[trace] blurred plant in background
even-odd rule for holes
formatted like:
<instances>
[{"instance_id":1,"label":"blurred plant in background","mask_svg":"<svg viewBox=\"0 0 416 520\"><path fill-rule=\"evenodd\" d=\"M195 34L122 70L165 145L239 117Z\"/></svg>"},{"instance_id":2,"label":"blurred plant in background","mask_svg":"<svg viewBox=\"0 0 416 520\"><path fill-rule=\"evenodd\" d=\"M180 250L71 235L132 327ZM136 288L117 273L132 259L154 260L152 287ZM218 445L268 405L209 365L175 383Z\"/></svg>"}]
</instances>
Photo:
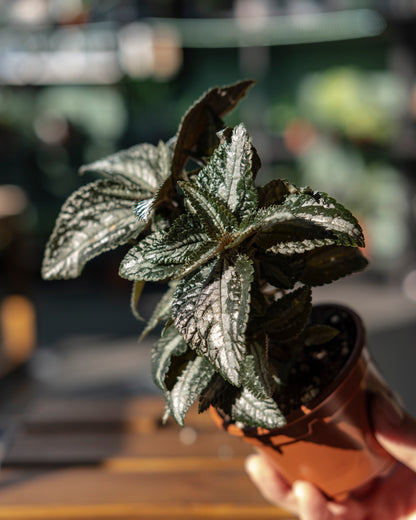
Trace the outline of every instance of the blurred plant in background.
<instances>
[{"instance_id":1,"label":"blurred plant in background","mask_svg":"<svg viewBox=\"0 0 416 520\"><path fill-rule=\"evenodd\" d=\"M76 173L80 165L143 141L155 144L160 137L165 140L175 133L175 123L190 103L209 85L226 85L246 76L257 80L257 87L246 107L232 115L231 125L244 119L264 162L260 177L278 176L297 182L324 186L361 216L368 235L374 266L384 273L394 268L409 242L412 231L403 221L408 217L406 179L390 160L391 145L398 137L404 112L416 114L415 94L408 110L410 60L404 70L392 69L389 57L400 33L388 31L400 16L412 21L415 12L410 2L400 2L400 9L385 1L381 10L372 1L350 2L322 0L217 0L189 2L181 0L103 1L70 0L17 0L0 3L0 171L0 184L15 184L25 191L28 200L25 229L36 249L31 274L37 278L44 242L63 200L83 182ZM361 194L363 185L368 190L365 199ZM414 147L410 137L408 151Z\"/></svg>"},{"instance_id":2,"label":"blurred plant in background","mask_svg":"<svg viewBox=\"0 0 416 520\"><path fill-rule=\"evenodd\" d=\"M283 136L286 146L294 154L298 182L313 185L332 193L340 200L354 209L366 231L368 245L367 254L371 257L374 269L384 275L398 270L405 251L409 244L407 189L400 171L393 164L389 154L399 135L407 101L407 93L403 81L396 75L387 71L373 72L351 67L338 67L305 76L300 84L293 104L276 102L267 115L267 122L272 131Z\"/></svg>"},{"instance_id":3,"label":"blurred plant in background","mask_svg":"<svg viewBox=\"0 0 416 520\"><path fill-rule=\"evenodd\" d=\"M378 72L361 70L354 67L336 67L323 72L310 75L306 77L299 87L298 100L299 111L309 120L317 126L329 132L335 132L348 139L356 142L384 144L389 142L397 136L402 116L405 110L407 95L403 81L396 75L388 71L382 71Z\"/></svg>"}]
</instances>

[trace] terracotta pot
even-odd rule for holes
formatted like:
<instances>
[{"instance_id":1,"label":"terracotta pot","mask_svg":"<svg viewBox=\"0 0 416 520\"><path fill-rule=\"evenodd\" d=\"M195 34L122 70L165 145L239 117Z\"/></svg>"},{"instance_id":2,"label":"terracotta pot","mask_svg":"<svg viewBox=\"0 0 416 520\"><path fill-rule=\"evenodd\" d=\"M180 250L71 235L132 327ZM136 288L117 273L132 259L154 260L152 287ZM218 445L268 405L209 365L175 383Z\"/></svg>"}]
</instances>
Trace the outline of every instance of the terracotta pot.
<instances>
[{"instance_id":1,"label":"terracotta pot","mask_svg":"<svg viewBox=\"0 0 416 520\"><path fill-rule=\"evenodd\" d=\"M306 480L313 483L331 498L342 499L352 490L369 482L375 477L389 471L394 463L394 459L381 447L374 437L368 417L368 402L370 395L376 393L392 395L371 361L365 343L365 331L360 318L348 308L336 305L319 305L314 308L314 312L337 312L352 321L354 348L346 364L327 389L305 407L287 417L287 426L271 430L251 427L239 428L235 423L225 420L216 410L211 409L212 416L218 425L230 433L239 436L269 456L281 474L291 483L299 479Z\"/></svg>"}]
</instances>

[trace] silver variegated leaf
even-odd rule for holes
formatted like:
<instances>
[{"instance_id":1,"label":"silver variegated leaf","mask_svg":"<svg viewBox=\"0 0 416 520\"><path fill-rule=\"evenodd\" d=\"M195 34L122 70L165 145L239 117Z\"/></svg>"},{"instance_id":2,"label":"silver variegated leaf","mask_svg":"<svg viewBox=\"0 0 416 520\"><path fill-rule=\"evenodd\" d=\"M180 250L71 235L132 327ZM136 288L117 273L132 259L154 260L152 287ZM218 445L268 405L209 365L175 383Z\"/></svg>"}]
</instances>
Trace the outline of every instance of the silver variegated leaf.
<instances>
[{"instance_id":1,"label":"silver variegated leaf","mask_svg":"<svg viewBox=\"0 0 416 520\"><path fill-rule=\"evenodd\" d=\"M153 207L153 203L154 199L153 198L149 198L141 201L136 205L135 212L136 216L141 220L145 222L149 220Z\"/></svg>"},{"instance_id":2,"label":"silver variegated leaf","mask_svg":"<svg viewBox=\"0 0 416 520\"><path fill-rule=\"evenodd\" d=\"M126 243L130 240L137 237L146 226L146 222L140 222L134 214L134 201L141 197L141 191L136 191L133 185L123 185L107 180L99 180L82 187L71 195L62 207L54 228L46 248L42 268L42 275L44 279L74 278L79 276L86 263L97 255Z\"/></svg>"},{"instance_id":3,"label":"silver variegated leaf","mask_svg":"<svg viewBox=\"0 0 416 520\"><path fill-rule=\"evenodd\" d=\"M204 189L218 197L239 220L257 209L257 190L254 184L252 169L252 144L244 125L240 124L234 128L230 142L226 141L217 148L207 166L197 175L195 182Z\"/></svg>"},{"instance_id":4,"label":"silver variegated leaf","mask_svg":"<svg viewBox=\"0 0 416 520\"><path fill-rule=\"evenodd\" d=\"M265 399L271 396L273 392L272 383L270 375L271 368L268 362L267 345L261 345L255 341L249 344L247 355L245 359L242 380L242 386L250 391L257 398Z\"/></svg>"},{"instance_id":5,"label":"silver variegated leaf","mask_svg":"<svg viewBox=\"0 0 416 520\"><path fill-rule=\"evenodd\" d=\"M170 413L178 424L183 426L185 417L189 409L207 385L215 372L215 370L209 362L204 357L196 356L195 359L189 361L171 390L165 393L166 403Z\"/></svg>"},{"instance_id":6,"label":"silver variegated leaf","mask_svg":"<svg viewBox=\"0 0 416 520\"><path fill-rule=\"evenodd\" d=\"M266 251L268 250L272 253L290 255L296 253L302 253L316 247L321 247L329 244L333 244L336 239L331 233L312 222L299 218L292 214L283 207L279 206L271 206L266 208L262 208L255 214L250 216L242 221L238 228L233 234L233 239L225 248L230 249L238 246L250 236L256 234L255 240L257 245Z\"/></svg>"},{"instance_id":7,"label":"silver variegated leaf","mask_svg":"<svg viewBox=\"0 0 416 520\"><path fill-rule=\"evenodd\" d=\"M121 151L87 165L81 167L80 174L89 173L100 174L122 183L132 184L144 191L147 196L153 196L159 185L169 174L172 155L172 150L161 141L158 146L146 143L137 145Z\"/></svg>"},{"instance_id":8,"label":"silver variegated leaf","mask_svg":"<svg viewBox=\"0 0 416 520\"><path fill-rule=\"evenodd\" d=\"M195 183L190 181L186 182L178 182L188 201L204 228L206 233L210 239L220 241L226 234L239 224L232 213L215 195L200 187Z\"/></svg>"},{"instance_id":9,"label":"silver variegated leaf","mask_svg":"<svg viewBox=\"0 0 416 520\"><path fill-rule=\"evenodd\" d=\"M334 244L334 239L326 238L315 238L313 239L294 240L284 241L279 241L276 245L271 247L267 249L267 251L275 254L290 255L297 254L301 254L310 251L314 249Z\"/></svg>"},{"instance_id":10,"label":"silver variegated leaf","mask_svg":"<svg viewBox=\"0 0 416 520\"><path fill-rule=\"evenodd\" d=\"M297 195L291 195L287 197L282 205L285 208L292 214L303 221L311 222L337 237L334 244L338 245L363 247L365 245L362 230L356 219L351 212L326 194L316 192L312 194L308 193L304 193Z\"/></svg>"},{"instance_id":11,"label":"silver variegated leaf","mask_svg":"<svg viewBox=\"0 0 416 520\"><path fill-rule=\"evenodd\" d=\"M184 214L177 219L168 231L155 232L142 240L127 253L120 266L120 273L122 277L135 280L157 281L182 277L208 261L217 254L218 244L211 242L196 218L190 215Z\"/></svg>"},{"instance_id":12,"label":"silver variegated leaf","mask_svg":"<svg viewBox=\"0 0 416 520\"><path fill-rule=\"evenodd\" d=\"M166 384L166 379L171 363L172 357L184 354L188 348L184 339L177 331L174 327L169 327L161 338L153 345L151 353L151 368L153 380L158 387L164 391L168 391Z\"/></svg>"},{"instance_id":13,"label":"silver variegated leaf","mask_svg":"<svg viewBox=\"0 0 416 520\"><path fill-rule=\"evenodd\" d=\"M268 429L278 428L284 426L286 423L285 417L280 410L277 404L272 398L262 399L256 397L250 392L244 388L232 407L232 418L234 421L243 423L247 426L260 427Z\"/></svg>"},{"instance_id":14,"label":"silver variegated leaf","mask_svg":"<svg viewBox=\"0 0 416 520\"><path fill-rule=\"evenodd\" d=\"M256 242L264 249L276 254L292 255L296 253L300 254L318 248L331 245L360 246L364 245L362 231L355 217L346 209L325 194L318 194L302 193L290 195L279 205L260 209L256 215L243 221L240 227L245 230L246 234L250 232L257 232Z\"/></svg>"},{"instance_id":15,"label":"silver variegated leaf","mask_svg":"<svg viewBox=\"0 0 416 520\"><path fill-rule=\"evenodd\" d=\"M211 242L205 242L200 247L191 254L190 254L189 258L185 264L183 270L177 278L182 278L186 276L205 264L209 262L215 258L219 256L219 248L218 244Z\"/></svg>"},{"instance_id":16,"label":"silver variegated leaf","mask_svg":"<svg viewBox=\"0 0 416 520\"><path fill-rule=\"evenodd\" d=\"M170 229L172 223L167 216L157 212L152 213L152 217L149 228L152 233L155 232L159 233L166 232Z\"/></svg>"},{"instance_id":17,"label":"silver variegated leaf","mask_svg":"<svg viewBox=\"0 0 416 520\"><path fill-rule=\"evenodd\" d=\"M146 259L154 263L169 264L181 264L186 263L192 253L199 250L202 245L206 243L210 246L208 237L198 220L192 216L187 214L183 214L175 220L173 224L168 231L154 236L152 235L141 241L140 247Z\"/></svg>"},{"instance_id":18,"label":"silver variegated leaf","mask_svg":"<svg viewBox=\"0 0 416 520\"><path fill-rule=\"evenodd\" d=\"M267 240L268 234L268 230L289 221L293 218L291 214L286 211L275 206L265 209L261 209L245 218L242 221L233 232L232 238L225 248L229 249L237 247L245 240L256 233L262 233L261 240L263 243Z\"/></svg>"},{"instance_id":19,"label":"silver variegated leaf","mask_svg":"<svg viewBox=\"0 0 416 520\"><path fill-rule=\"evenodd\" d=\"M166 263L159 258L155 253L163 243L164 236L156 233L147 237L129 251L121 262L119 272L120 276L129 280L162 281L173 280L183 278L218 255L218 248L217 244L209 242L192 243L188 245L187 251L177 251L178 255L173 249L173 256L177 258L182 255L187 260L182 263ZM169 258L167 255L160 255L165 257L167 262Z\"/></svg>"},{"instance_id":20,"label":"silver variegated leaf","mask_svg":"<svg viewBox=\"0 0 416 520\"><path fill-rule=\"evenodd\" d=\"M222 376L236 386L240 385L246 349L245 332L248 320L250 301L250 289L253 273L252 261L246 255L239 255L234 258L232 262L226 258L204 266L194 275L185 278L178 284L172 307L172 317L178 330L196 351L200 355L205 357L220 372Z\"/></svg>"},{"instance_id":21,"label":"silver variegated leaf","mask_svg":"<svg viewBox=\"0 0 416 520\"><path fill-rule=\"evenodd\" d=\"M134 281L136 280L149 281L164 281L177 277L183 270L183 265L179 264L169 264L153 263L146 258L143 251L142 243L145 241L156 240L156 233L147 237L136 246L132 247L122 260L119 270L119 275L123 278Z\"/></svg>"}]
</instances>

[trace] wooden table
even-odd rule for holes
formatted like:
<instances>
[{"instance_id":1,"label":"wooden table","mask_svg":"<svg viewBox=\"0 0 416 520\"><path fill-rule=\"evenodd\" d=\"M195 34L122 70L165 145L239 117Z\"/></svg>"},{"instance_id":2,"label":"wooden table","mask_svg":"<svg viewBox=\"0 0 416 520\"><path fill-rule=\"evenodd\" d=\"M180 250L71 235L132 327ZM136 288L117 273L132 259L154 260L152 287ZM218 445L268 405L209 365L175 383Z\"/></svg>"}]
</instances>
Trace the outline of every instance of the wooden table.
<instances>
[{"instance_id":1,"label":"wooden table","mask_svg":"<svg viewBox=\"0 0 416 520\"><path fill-rule=\"evenodd\" d=\"M234 520L293 519L289 514L266 503L244 473L243 461L251 449L240 440L216 429L208 414L190 413L184 430L172 422L164 426L159 423L164 409L161 399L152 397L134 399L94 400L79 399L63 400L39 400L31 405L28 412L16 423L0 474L0 519L84 520L183 519L201 520L216 519Z\"/></svg>"}]
</instances>

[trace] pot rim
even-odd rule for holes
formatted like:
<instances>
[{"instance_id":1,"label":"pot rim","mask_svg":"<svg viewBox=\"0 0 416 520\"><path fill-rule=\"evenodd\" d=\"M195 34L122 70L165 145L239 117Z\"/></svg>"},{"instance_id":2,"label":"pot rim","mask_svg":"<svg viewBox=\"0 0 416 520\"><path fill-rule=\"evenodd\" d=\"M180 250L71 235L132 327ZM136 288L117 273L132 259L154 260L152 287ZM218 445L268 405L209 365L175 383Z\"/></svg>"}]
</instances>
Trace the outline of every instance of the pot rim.
<instances>
[{"instance_id":1,"label":"pot rim","mask_svg":"<svg viewBox=\"0 0 416 520\"><path fill-rule=\"evenodd\" d=\"M320 407L325 405L326 400L331 396L336 388L340 387L350 373L360 357L365 345L365 330L363 322L359 315L348 306L334 303L321 303L314 305L314 308L329 308L338 309L349 314L355 325L355 341L350 355L343 366L331 382L313 399L296 411L289 414L286 418L288 424L293 422L307 415L313 411L317 411Z\"/></svg>"},{"instance_id":2,"label":"pot rim","mask_svg":"<svg viewBox=\"0 0 416 520\"><path fill-rule=\"evenodd\" d=\"M353 320L355 327L355 333L354 344L350 355L343 366L339 371L330 384L312 400L286 416L286 425L271 429L252 426L245 426L241 427L231 420L226 423L228 427L233 425L242 431L248 436L266 436L272 434L284 434L286 429L291 427L303 420L312 413L314 416L319 415L319 411L327 405L335 390L341 387L358 363L365 348L365 338L366 340L365 328L362 320L358 314L348 306L336 303L321 303L313 305L314 309L324 308L337 310L347 313Z\"/></svg>"}]
</instances>

